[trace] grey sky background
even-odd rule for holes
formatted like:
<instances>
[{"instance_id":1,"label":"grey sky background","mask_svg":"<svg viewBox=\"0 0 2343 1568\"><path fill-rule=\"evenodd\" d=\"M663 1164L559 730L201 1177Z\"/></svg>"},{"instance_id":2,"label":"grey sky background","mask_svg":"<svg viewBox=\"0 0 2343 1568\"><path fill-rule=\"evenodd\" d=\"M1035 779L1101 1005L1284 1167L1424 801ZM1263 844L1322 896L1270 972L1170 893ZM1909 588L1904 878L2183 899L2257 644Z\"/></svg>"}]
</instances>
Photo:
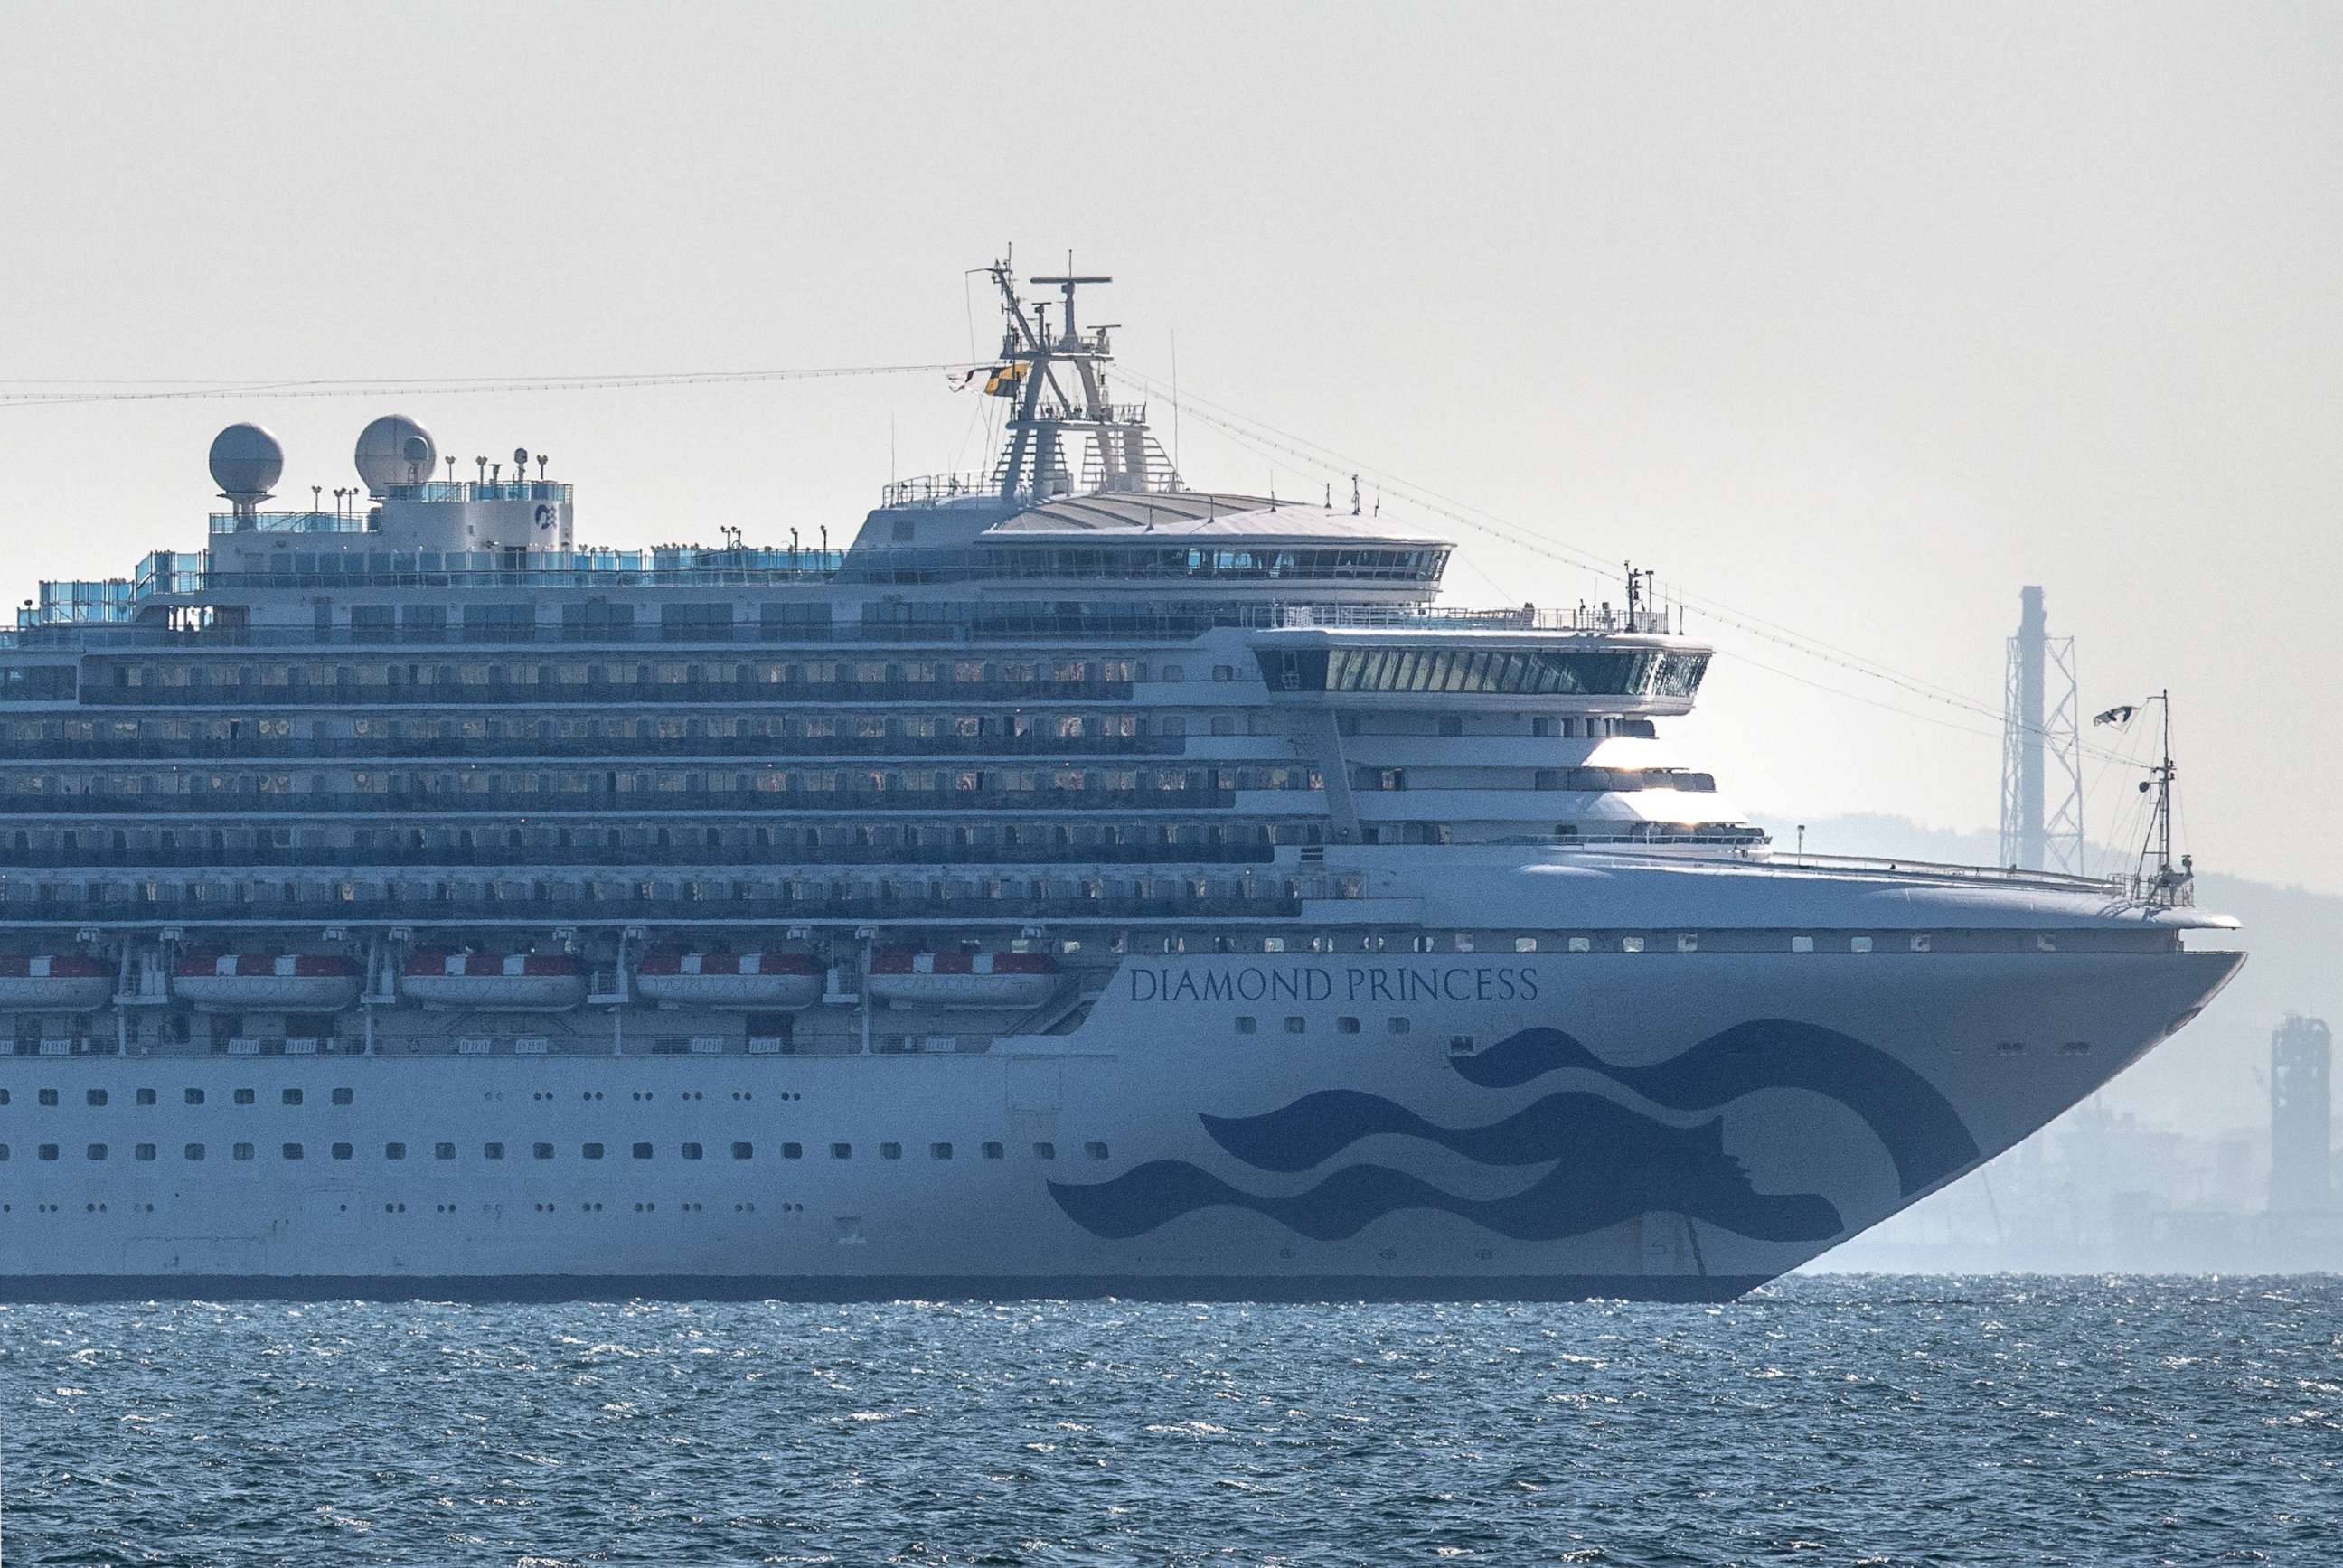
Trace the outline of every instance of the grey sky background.
<instances>
[{"instance_id":1,"label":"grey sky background","mask_svg":"<svg viewBox=\"0 0 2343 1568\"><path fill-rule=\"evenodd\" d=\"M74 378L449 377L884 364L962 359L995 337L990 303L961 276L1014 240L1021 263L1115 273L1102 307L1130 365L1182 387L1485 509L1522 532L1590 551L1996 708L2021 582L2047 585L2054 629L2077 637L2087 710L2173 688L2189 845L2208 866L2343 890L2343 843L2323 798L2343 759L2330 694L2343 646L2333 611L2343 485L2343 10L2333 6L1420 6L0 5L0 393ZM580 540L608 545L850 532L889 475L980 466L971 398L915 377L636 391L0 407L9 600L44 578L125 575L146 549L201 546L209 435L235 417L261 419L287 443L287 500L347 483L357 427L393 406L421 417L458 457L543 449L580 489ZM1694 732L1733 792L1769 815L1898 812L1946 828L1991 827L2000 764L1996 723L1693 615L1725 650ZM1441 522L1465 548L1449 597L1484 604L1616 596L1587 572ZM1317 495L1320 473L1243 450L1185 417L1180 457L1193 484ZM2093 768L2093 836L2112 834L2132 779Z\"/></svg>"}]
</instances>

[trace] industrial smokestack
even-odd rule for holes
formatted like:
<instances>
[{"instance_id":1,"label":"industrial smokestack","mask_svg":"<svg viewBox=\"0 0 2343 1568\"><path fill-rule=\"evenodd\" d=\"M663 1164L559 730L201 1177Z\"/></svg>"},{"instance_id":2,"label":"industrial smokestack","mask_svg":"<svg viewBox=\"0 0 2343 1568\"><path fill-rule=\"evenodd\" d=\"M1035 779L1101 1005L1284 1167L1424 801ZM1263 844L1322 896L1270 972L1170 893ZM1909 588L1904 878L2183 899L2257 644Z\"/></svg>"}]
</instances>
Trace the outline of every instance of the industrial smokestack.
<instances>
[{"instance_id":1,"label":"industrial smokestack","mask_svg":"<svg viewBox=\"0 0 2343 1568\"><path fill-rule=\"evenodd\" d=\"M2044 588L2029 585L2021 589L2021 618L2016 638L2017 682L2017 735L2016 843L2017 863L2026 869L2043 869L2046 865L2044 765L2045 719L2045 671L2047 635Z\"/></svg>"}]
</instances>

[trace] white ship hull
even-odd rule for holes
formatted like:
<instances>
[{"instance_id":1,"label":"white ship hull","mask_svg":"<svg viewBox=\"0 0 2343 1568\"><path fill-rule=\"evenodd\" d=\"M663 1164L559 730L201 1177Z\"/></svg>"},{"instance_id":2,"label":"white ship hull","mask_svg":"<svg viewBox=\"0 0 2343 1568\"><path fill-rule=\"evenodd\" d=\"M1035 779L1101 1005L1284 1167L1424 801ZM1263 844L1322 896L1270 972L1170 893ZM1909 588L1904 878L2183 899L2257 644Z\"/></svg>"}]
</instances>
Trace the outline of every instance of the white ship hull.
<instances>
[{"instance_id":1,"label":"white ship hull","mask_svg":"<svg viewBox=\"0 0 2343 1568\"><path fill-rule=\"evenodd\" d=\"M1077 277L1048 277L1057 316L1028 306L1001 262L1002 355L984 389L1015 401L990 470L892 485L850 540L576 548L572 487L538 469L437 478L429 434L393 415L359 437L363 506L270 510L283 448L248 423L216 438L206 547L152 553L133 576L41 586L0 658L0 1295L467 1293L1730 1297L1852 1236L2042 1126L2194 1013L2238 960L2185 945L2234 923L2192 911L2187 857L2124 880L1772 859L1765 836L1660 729L1692 712L1714 653L1631 568L1621 602L1477 608L1443 599L1453 540L1397 514L1192 487L1109 383L1111 328L1077 329ZM2169 828L2169 756L2151 774L2156 820Z\"/></svg>"},{"instance_id":2,"label":"white ship hull","mask_svg":"<svg viewBox=\"0 0 2343 1568\"><path fill-rule=\"evenodd\" d=\"M2235 954L1544 955L1128 960L1071 1034L1002 1038L990 1051L934 1055L0 1060L0 1139L15 1146L0 1177L0 1294L48 1297L203 1292L583 1294L636 1292L841 1297L908 1293L1730 1297L1795 1266L1991 1158L2098 1087L2202 1004L2239 961ZM188 1142L206 1145L200 1182L183 1157Z\"/></svg>"}]
</instances>

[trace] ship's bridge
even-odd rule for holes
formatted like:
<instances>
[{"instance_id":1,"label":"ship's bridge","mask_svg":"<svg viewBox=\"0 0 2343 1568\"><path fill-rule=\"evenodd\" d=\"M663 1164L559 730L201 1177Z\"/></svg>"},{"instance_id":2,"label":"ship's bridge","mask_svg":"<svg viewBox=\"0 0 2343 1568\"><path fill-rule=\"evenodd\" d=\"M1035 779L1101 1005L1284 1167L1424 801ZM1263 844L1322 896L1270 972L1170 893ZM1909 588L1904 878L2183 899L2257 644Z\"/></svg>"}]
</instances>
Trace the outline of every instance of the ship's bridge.
<instances>
[{"instance_id":1,"label":"ship's bridge","mask_svg":"<svg viewBox=\"0 0 2343 1568\"><path fill-rule=\"evenodd\" d=\"M973 508L883 508L870 515L847 558L849 577L892 584L980 582L1051 594L1114 583L1143 584L1149 594L1190 588L1247 597L1288 598L1298 585L1340 585L1363 604L1420 604L1437 591L1453 544L1383 519L1254 496L1179 490L1064 496L990 520Z\"/></svg>"},{"instance_id":2,"label":"ship's bridge","mask_svg":"<svg viewBox=\"0 0 2343 1568\"><path fill-rule=\"evenodd\" d=\"M1436 608L1389 610L1353 607L1291 607L1282 612L1280 626L1249 638L1272 703L1361 709L1420 706L1427 700L1462 699L1481 709L1590 710L1670 717L1690 711L1714 649L1669 631L1665 611L1602 607L1572 609L1451 610Z\"/></svg>"}]
</instances>

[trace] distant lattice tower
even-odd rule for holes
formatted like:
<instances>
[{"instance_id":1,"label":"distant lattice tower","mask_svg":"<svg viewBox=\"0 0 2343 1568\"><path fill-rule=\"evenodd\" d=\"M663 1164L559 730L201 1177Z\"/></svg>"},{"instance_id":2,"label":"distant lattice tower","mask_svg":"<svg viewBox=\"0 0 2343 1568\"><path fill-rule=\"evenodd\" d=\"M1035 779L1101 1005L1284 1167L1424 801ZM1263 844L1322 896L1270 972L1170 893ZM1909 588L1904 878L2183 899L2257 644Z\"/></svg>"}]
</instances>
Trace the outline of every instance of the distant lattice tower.
<instances>
[{"instance_id":1,"label":"distant lattice tower","mask_svg":"<svg viewBox=\"0 0 2343 1568\"><path fill-rule=\"evenodd\" d=\"M2021 627L2007 642L2000 827L2000 861L2005 865L2078 874L2085 870L2079 694L2073 638L2049 638L2043 588L2030 585L2021 589Z\"/></svg>"},{"instance_id":2,"label":"distant lattice tower","mask_svg":"<svg viewBox=\"0 0 2343 1568\"><path fill-rule=\"evenodd\" d=\"M2321 1020L2289 1014L2274 1032L2271 1046L2271 1156L2269 1208L2272 1212L2323 1211L2331 1206L2332 1195L2330 1169L2331 1105L2330 1085L2331 1043L2329 1027Z\"/></svg>"}]
</instances>

